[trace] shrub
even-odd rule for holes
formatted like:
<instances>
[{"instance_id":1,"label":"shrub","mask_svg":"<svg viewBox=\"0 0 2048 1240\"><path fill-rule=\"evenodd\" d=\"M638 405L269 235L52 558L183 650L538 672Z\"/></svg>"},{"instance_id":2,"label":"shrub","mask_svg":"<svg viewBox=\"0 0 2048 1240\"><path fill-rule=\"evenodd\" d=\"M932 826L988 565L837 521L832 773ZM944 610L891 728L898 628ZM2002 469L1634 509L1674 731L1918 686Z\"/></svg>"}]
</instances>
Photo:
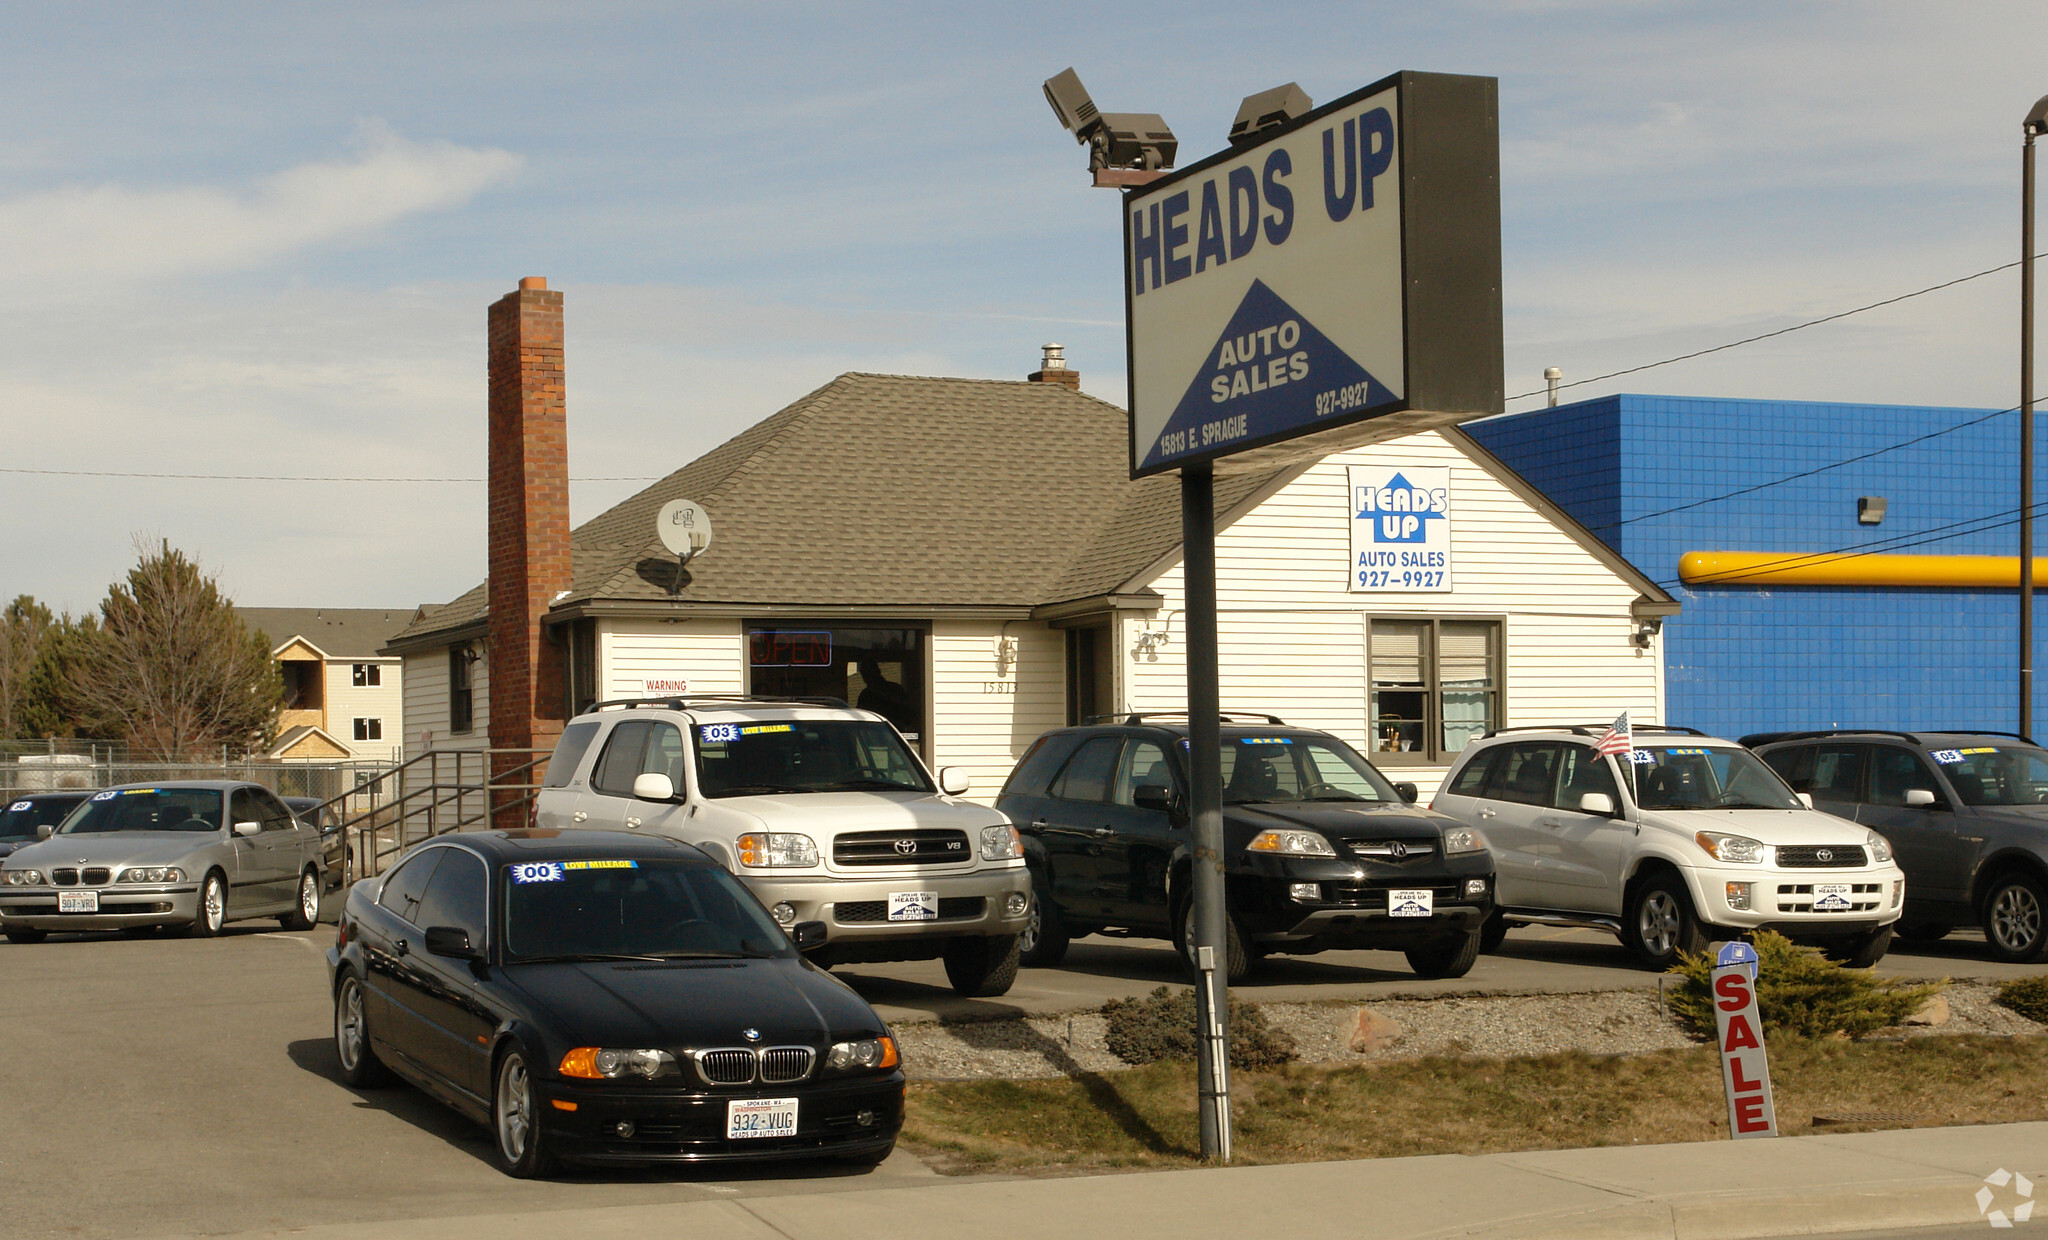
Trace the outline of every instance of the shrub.
<instances>
[{"instance_id":1,"label":"shrub","mask_svg":"<svg viewBox=\"0 0 2048 1240\"><path fill-rule=\"evenodd\" d=\"M1867 970L1848 969L1827 959L1818 948L1797 946L1776 932L1760 931L1752 937L1758 957L1757 991L1759 1012L1767 1035L1777 1033L1812 1038L1843 1032L1855 1036L1901 1023L1947 983L1911 984L1895 979L1879 980ZM1669 998L1672 1009L1695 1032L1711 1036L1717 1027L1709 987L1714 961L1709 953L1685 954L1670 971L1684 980Z\"/></svg>"},{"instance_id":2,"label":"shrub","mask_svg":"<svg viewBox=\"0 0 2048 1240\"><path fill-rule=\"evenodd\" d=\"M2033 1021L2048 1024L2048 973L2006 982L2000 986L1995 995L1996 1002Z\"/></svg>"},{"instance_id":3,"label":"shrub","mask_svg":"<svg viewBox=\"0 0 2048 1240\"><path fill-rule=\"evenodd\" d=\"M1126 1062L1140 1065L1168 1059L1193 1061L1197 1058L1197 1011L1193 989L1172 990L1162 985L1143 999L1111 999L1100 1009L1107 1020L1105 1039L1108 1049ZM1245 1069L1273 1067L1295 1059L1298 1048L1291 1034L1269 1026L1259 1005L1233 997L1229 1000L1227 1027L1230 1066Z\"/></svg>"}]
</instances>

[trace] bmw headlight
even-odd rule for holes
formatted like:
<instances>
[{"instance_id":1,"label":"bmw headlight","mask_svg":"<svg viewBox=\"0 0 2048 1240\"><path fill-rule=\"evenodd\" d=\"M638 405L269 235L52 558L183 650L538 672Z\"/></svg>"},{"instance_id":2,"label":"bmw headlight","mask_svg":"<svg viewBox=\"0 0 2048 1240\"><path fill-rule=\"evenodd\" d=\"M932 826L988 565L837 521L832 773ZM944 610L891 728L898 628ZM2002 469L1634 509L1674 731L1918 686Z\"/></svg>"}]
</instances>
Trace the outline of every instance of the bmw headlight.
<instances>
[{"instance_id":1,"label":"bmw headlight","mask_svg":"<svg viewBox=\"0 0 2048 1240\"><path fill-rule=\"evenodd\" d=\"M1335 850L1323 836L1315 832L1303 830L1268 830L1262 832L1247 845L1247 851L1291 856L1336 857Z\"/></svg>"},{"instance_id":2,"label":"bmw headlight","mask_svg":"<svg viewBox=\"0 0 2048 1240\"><path fill-rule=\"evenodd\" d=\"M1023 856L1021 836L1015 827L1004 825L982 828L980 835L981 856L986 860L993 861L1013 859Z\"/></svg>"},{"instance_id":3,"label":"bmw headlight","mask_svg":"<svg viewBox=\"0 0 2048 1240\"><path fill-rule=\"evenodd\" d=\"M613 1079L635 1076L650 1080L679 1071L675 1057L668 1052L656 1049L624 1049L580 1047L571 1050L563 1057L559 1069L564 1076L590 1080Z\"/></svg>"},{"instance_id":4,"label":"bmw headlight","mask_svg":"<svg viewBox=\"0 0 2048 1240\"><path fill-rule=\"evenodd\" d=\"M42 885L43 878L40 872L32 869L12 869L4 871L4 880L7 886L33 886Z\"/></svg>"},{"instance_id":5,"label":"bmw headlight","mask_svg":"<svg viewBox=\"0 0 2048 1240\"><path fill-rule=\"evenodd\" d=\"M741 865L757 868L804 868L819 865L819 855L815 841L807 835L788 833L748 833L737 838L736 847Z\"/></svg>"},{"instance_id":6,"label":"bmw headlight","mask_svg":"<svg viewBox=\"0 0 2048 1240\"><path fill-rule=\"evenodd\" d=\"M1485 849L1487 845L1483 835L1475 829L1467 827L1458 827L1444 831L1444 851L1446 856L1477 852Z\"/></svg>"},{"instance_id":7,"label":"bmw headlight","mask_svg":"<svg viewBox=\"0 0 2048 1240\"><path fill-rule=\"evenodd\" d=\"M1696 832L1696 843L1711 856L1722 862L1749 864L1763 864L1765 860L1765 847L1762 842L1746 837L1710 831Z\"/></svg>"},{"instance_id":8,"label":"bmw headlight","mask_svg":"<svg viewBox=\"0 0 2048 1240\"><path fill-rule=\"evenodd\" d=\"M184 881L184 872L176 867L130 867L121 874L119 883L156 884L178 883Z\"/></svg>"},{"instance_id":9,"label":"bmw headlight","mask_svg":"<svg viewBox=\"0 0 2048 1240\"><path fill-rule=\"evenodd\" d=\"M1872 861L1879 863L1889 863L1893 857L1892 848L1888 839L1873 831L1867 834L1866 844Z\"/></svg>"},{"instance_id":10,"label":"bmw headlight","mask_svg":"<svg viewBox=\"0 0 2048 1240\"><path fill-rule=\"evenodd\" d=\"M885 1070L897 1066L899 1059L893 1037L885 1036L876 1038L834 1043L828 1050L824 1063L825 1069L833 1071Z\"/></svg>"}]
</instances>

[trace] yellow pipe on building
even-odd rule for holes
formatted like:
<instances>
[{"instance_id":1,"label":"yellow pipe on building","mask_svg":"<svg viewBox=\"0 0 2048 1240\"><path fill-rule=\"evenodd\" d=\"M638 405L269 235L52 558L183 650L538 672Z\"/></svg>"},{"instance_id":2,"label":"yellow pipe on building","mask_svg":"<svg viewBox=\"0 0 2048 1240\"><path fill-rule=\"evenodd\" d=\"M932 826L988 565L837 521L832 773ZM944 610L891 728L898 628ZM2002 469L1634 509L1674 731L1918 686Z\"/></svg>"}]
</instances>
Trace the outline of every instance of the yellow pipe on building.
<instances>
[{"instance_id":1,"label":"yellow pipe on building","mask_svg":"<svg viewBox=\"0 0 2048 1240\"><path fill-rule=\"evenodd\" d=\"M1892 555L1888 554L1696 551L1680 557L1680 579L1688 585L1872 586L2018 589L2019 582L2018 556L1962 555ZM2036 588L2048 585L2048 556L2037 557L2032 568Z\"/></svg>"}]
</instances>

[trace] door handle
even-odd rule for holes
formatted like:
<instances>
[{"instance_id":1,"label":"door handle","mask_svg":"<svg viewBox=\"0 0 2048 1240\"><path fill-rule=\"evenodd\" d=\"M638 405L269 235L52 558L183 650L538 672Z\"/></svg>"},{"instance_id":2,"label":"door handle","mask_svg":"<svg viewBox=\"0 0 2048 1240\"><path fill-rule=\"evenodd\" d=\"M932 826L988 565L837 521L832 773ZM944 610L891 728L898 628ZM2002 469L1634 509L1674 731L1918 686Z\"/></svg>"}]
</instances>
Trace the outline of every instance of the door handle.
<instances>
[{"instance_id":1,"label":"door handle","mask_svg":"<svg viewBox=\"0 0 2048 1240\"><path fill-rule=\"evenodd\" d=\"M1490 808L1481 807L1477 812L1477 817L1484 818L1491 818L1496 816L1496 812Z\"/></svg>"},{"instance_id":2,"label":"door handle","mask_svg":"<svg viewBox=\"0 0 2048 1240\"><path fill-rule=\"evenodd\" d=\"M586 821L588 817L588 812L579 810L573 813L572 817L572 821L578 823Z\"/></svg>"},{"instance_id":3,"label":"door handle","mask_svg":"<svg viewBox=\"0 0 2048 1240\"><path fill-rule=\"evenodd\" d=\"M1108 826L1100 826L1091 830L1090 833L1093 837L1100 839L1105 839L1115 835L1114 829Z\"/></svg>"},{"instance_id":4,"label":"door handle","mask_svg":"<svg viewBox=\"0 0 2048 1240\"><path fill-rule=\"evenodd\" d=\"M1540 819L1538 824L1546 827L1561 828L1567 825L1563 820L1554 817Z\"/></svg>"},{"instance_id":5,"label":"door handle","mask_svg":"<svg viewBox=\"0 0 2048 1240\"><path fill-rule=\"evenodd\" d=\"M392 950L395 956L403 957L409 953L409 946L407 940L403 938L399 938L394 941Z\"/></svg>"},{"instance_id":6,"label":"door handle","mask_svg":"<svg viewBox=\"0 0 2048 1240\"><path fill-rule=\"evenodd\" d=\"M624 821L626 826L630 828L638 828L641 824L641 819L636 816L627 816Z\"/></svg>"},{"instance_id":7,"label":"door handle","mask_svg":"<svg viewBox=\"0 0 2048 1240\"><path fill-rule=\"evenodd\" d=\"M1038 819L1030 822L1023 830L1027 833L1035 834L1043 831L1048 825L1048 820L1042 819Z\"/></svg>"}]
</instances>

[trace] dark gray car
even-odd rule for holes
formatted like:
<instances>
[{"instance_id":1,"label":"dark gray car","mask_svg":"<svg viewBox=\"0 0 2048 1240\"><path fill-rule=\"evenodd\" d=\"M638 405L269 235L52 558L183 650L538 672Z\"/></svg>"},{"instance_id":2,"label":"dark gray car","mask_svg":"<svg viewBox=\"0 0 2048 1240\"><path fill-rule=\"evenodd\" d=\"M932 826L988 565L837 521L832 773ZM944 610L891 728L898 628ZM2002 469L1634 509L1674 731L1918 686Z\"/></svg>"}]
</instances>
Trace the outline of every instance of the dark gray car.
<instances>
[{"instance_id":1,"label":"dark gray car","mask_svg":"<svg viewBox=\"0 0 2048 1240\"><path fill-rule=\"evenodd\" d=\"M2009 734L1976 732L1827 731L1758 734L1742 738L1797 791L1809 794L1817 808L1855 821L1887 837L1907 878L1905 905L1896 936L1906 941L1938 939L1960 924L1981 924L1993 956L2007 962L2030 962L2048 956L2048 753L2027 738Z\"/></svg>"},{"instance_id":2,"label":"dark gray car","mask_svg":"<svg viewBox=\"0 0 2048 1240\"><path fill-rule=\"evenodd\" d=\"M52 932L173 927L203 936L216 934L227 921L274 915L289 929L308 929L317 919L321 886L321 839L316 831L298 821L269 788L239 781L194 781L123 786L95 793L43 841L19 849L0 863L0 932L15 943L40 941Z\"/></svg>"}]
</instances>

